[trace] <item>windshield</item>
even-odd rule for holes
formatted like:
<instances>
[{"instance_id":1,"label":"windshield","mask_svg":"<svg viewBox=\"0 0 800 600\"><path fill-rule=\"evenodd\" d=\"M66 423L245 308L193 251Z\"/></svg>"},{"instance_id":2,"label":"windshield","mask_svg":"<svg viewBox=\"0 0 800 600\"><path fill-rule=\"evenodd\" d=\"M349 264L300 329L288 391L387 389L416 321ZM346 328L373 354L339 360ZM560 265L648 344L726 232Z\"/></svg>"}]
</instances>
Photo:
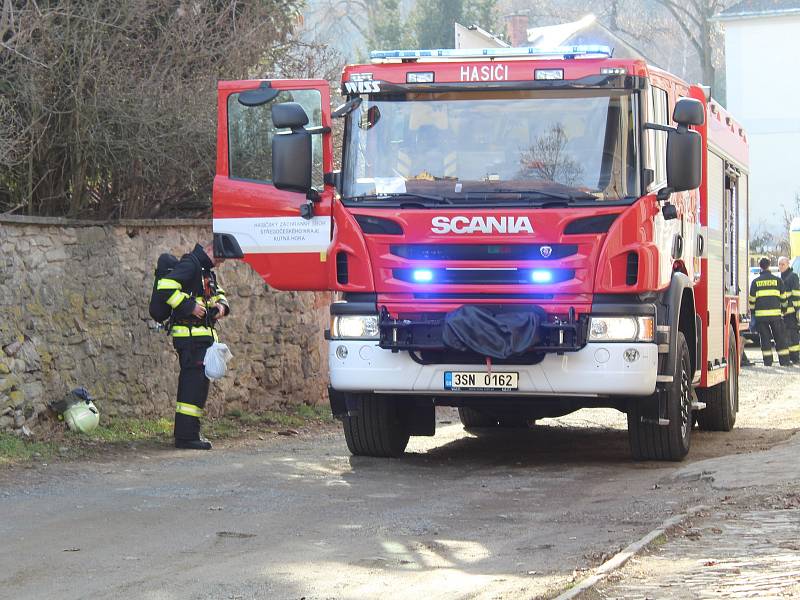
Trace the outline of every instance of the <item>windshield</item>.
<instances>
[{"instance_id":1,"label":"windshield","mask_svg":"<svg viewBox=\"0 0 800 600\"><path fill-rule=\"evenodd\" d=\"M399 201L486 204L517 202L533 205L540 201L582 204L603 201L624 201L639 196L634 107L630 92L603 90L411 93L368 97L348 115L343 194L345 202L395 203Z\"/></svg>"}]
</instances>

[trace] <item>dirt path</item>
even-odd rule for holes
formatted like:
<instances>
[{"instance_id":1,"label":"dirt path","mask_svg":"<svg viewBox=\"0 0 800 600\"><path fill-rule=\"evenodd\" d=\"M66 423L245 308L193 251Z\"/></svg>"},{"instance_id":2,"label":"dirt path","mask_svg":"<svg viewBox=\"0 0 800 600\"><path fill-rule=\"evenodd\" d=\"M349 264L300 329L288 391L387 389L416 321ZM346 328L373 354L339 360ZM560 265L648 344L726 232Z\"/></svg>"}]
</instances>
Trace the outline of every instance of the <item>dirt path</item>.
<instances>
[{"instance_id":1,"label":"dirt path","mask_svg":"<svg viewBox=\"0 0 800 600\"><path fill-rule=\"evenodd\" d=\"M476 437L466 434L451 413L442 413L436 438L413 438L407 457L396 461L349 457L339 431L323 430L315 434L219 448L209 453L186 453L163 447L102 461L66 463L0 474L0 598L194 598L355 599L379 597L406 598L496 598L547 597L570 585L577 575L691 504L716 503L727 494L700 478L674 477L683 464L630 462L623 415L597 409L542 423L527 431ZM743 373L740 426L731 434L695 433L690 461L758 450L787 439L800 425L800 391L787 394L778 370L761 368ZM784 374L799 391L800 370Z\"/></svg>"}]
</instances>

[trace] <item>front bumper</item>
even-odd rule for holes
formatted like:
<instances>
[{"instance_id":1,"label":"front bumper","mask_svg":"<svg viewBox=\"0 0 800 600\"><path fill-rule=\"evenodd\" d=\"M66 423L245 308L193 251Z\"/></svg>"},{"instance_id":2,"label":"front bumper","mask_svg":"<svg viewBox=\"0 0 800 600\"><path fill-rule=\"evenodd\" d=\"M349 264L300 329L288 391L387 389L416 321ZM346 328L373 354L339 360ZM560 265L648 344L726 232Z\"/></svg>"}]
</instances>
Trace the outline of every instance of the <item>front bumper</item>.
<instances>
[{"instance_id":1,"label":"front bumper","mask_svg":"<svg viewBox=\"0 0 800 600\"><path fill-rule=\"evenodd\" d=\"M649 395L655 392L658 356L657 345L650 343L588 343L580 350L559 355L547 353L540 363L533 365L495 365L492 372L519 372L519 390L514 392L501 392L513 396L539 396L568 395L591 396ZM482 392L450 392L444 390L444 371L486 371L486 365L466 364L420 364L412 359L407 352L393 352L379 347L377 341L356 341L333 340L329 342L329 369L332 388L338 391L349 391L395 393L429 393L433 394L486 395ZM638 358L631 362L625 361L624 352L632 349L638 350Z\"/></svg>"}]
</instances>

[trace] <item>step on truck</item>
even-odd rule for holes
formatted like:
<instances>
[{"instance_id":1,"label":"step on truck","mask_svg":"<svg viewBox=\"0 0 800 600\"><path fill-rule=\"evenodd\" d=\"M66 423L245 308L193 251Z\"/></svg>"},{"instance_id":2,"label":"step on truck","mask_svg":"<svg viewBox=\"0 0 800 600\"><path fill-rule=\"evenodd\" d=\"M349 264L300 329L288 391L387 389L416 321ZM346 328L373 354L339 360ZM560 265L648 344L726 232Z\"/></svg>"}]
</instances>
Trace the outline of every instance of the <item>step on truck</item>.
<instances>
[{"instance_id":1,"label":"step on truck","mask_svg":"<svg viewBox=\"0 0 800 600\"><path fill-rule=\"evenodd\" d=\"M329 390L332 413L342 421L347 446L354 455L401 456L411 435L435 435L435 406L457 407L464 427L475 432L517 427L589 407L610 407L626 413L632 456L637 459L681 460L689 450L692 429L731 431L738 411L739 317L747 305L748 155L744 129L703 89L636 59L615 59L607 46L575 46L542 51L532 48L373 52L369 64L346 66L342 79L343 104L332 111L329 83L319 80L221 81L218 86L218 149L213 196L215 253L245 260L274 289L330 291ZM334 129L341 132L341 156L334 157Z\"/></svg>"}]
</instances>

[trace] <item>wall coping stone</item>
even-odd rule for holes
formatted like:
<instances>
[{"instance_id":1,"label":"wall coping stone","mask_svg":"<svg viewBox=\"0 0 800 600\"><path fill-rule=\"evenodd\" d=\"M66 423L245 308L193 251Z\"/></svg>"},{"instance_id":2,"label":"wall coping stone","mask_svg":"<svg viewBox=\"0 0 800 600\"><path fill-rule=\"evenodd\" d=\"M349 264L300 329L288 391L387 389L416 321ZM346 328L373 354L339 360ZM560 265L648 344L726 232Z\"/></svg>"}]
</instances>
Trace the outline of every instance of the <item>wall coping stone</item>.
<instances>
[{"instance_id":1,"label":"wall coping stone","mask_svg":"<svg viewBox=\"0 0 800 600\"><path fill-rule=\"evenodd\" d=\"M0 213L0 223L5 224L52 226L69 227L132 227L136 228L153 227L169 227L182 226L189 227L194 226L211 227L211 218L203 219L196 218L150 219L96 220L71 219L60 217L49 217L18 215Z\"/></svg>"}]
</instances>

